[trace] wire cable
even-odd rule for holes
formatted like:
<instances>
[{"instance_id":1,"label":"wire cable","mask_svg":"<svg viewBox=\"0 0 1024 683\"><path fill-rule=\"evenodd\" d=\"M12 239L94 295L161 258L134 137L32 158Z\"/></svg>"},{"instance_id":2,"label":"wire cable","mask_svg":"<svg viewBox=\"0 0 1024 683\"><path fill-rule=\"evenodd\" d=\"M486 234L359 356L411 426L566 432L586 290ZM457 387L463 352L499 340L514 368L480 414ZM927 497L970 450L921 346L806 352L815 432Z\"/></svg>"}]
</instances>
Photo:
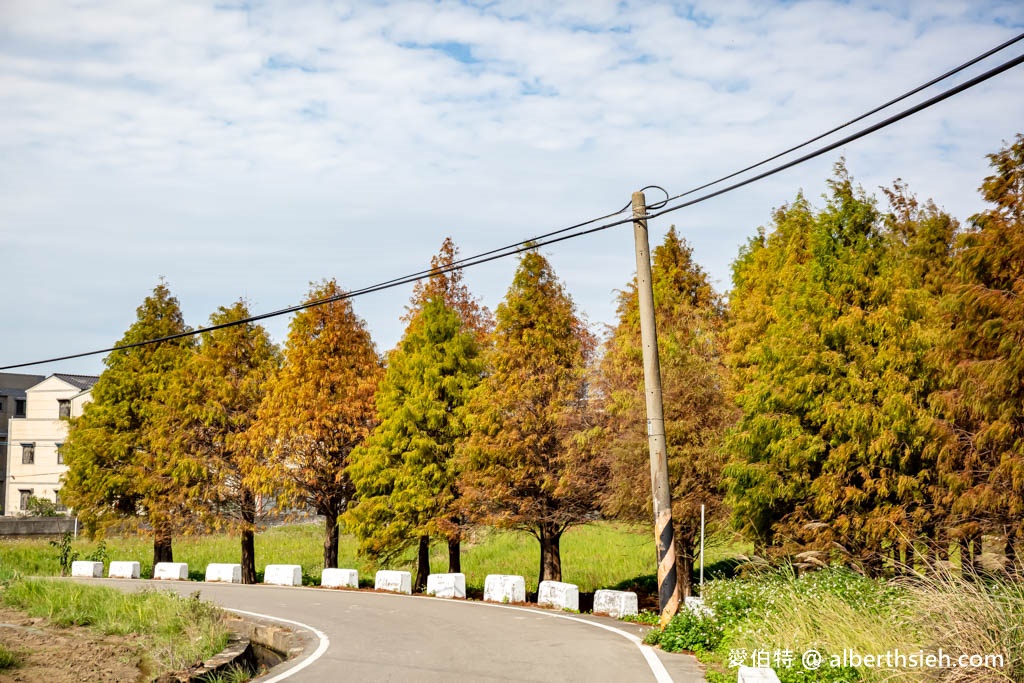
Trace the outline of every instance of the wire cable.
<instances>
[{"instance_id":1,"label":"wire cable","mask_svg":"<svg viewBox=\"0 0 1024 683\"><path fill-rule=\"evenodd\" d=\"M828 136L863 120L868 117L908 98L958 73L1024 39L1024 32L973 58L897 97L835 127L803 142L744 168L671 197L667 200L670 201L690 195L718 184L776 160L788 154L803 148Z\"/></svg>"},{"instance_id":2,"label":"wire cable","mask_svg":"<svg viewBox=\"0 0 1024 683\"><path fill-rule=\"evenodd\" d=\"M613 213L504 247L456 261L447 266L418 272L359 289L238 320L139 342L19 364L0 366L1 371L86 357L171 341L242 324L247 324L290 313L411 283L435 274L442 274L489 262L548 245L591 234L638 220L649 220L705 201L779 173L895 123L988 80L1024 62L1023 54L901 112L807 154L752 177L671 207L657 209L651 214L650 208L665 207L668 202L681 196L666 199L647 207L648 211L644 216L625 218L576 232L566 233L623 212L629 205ZM649 186L643 189L650 189L658 186Z\"/></svg>"}]
</instances>

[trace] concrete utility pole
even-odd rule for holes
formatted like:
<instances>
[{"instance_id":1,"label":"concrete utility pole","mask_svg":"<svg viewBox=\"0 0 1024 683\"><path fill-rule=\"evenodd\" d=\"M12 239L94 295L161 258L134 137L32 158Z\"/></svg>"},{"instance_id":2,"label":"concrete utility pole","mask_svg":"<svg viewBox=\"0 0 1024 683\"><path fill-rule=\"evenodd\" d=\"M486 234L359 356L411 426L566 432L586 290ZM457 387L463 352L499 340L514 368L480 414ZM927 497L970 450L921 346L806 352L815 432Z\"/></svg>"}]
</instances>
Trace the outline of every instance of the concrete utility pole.
<instances>
[{"instance_id":1,"label":"concrete utility pole","mask_svg":"<svg viewBox=\"0 0 1024 683\"><path fill-rule=\"evenodd\" d=\"M643 191L632 193L632 203L637 269L637 280L643 359L653 501L658 562L657 572L661 626L665 626L678 610L680 601L677 580L676 557L672 519L662 398L662 390L653 297L650 250L646 220L641 220L646 214L646 200Z\"/></svg>"}]
</instances>

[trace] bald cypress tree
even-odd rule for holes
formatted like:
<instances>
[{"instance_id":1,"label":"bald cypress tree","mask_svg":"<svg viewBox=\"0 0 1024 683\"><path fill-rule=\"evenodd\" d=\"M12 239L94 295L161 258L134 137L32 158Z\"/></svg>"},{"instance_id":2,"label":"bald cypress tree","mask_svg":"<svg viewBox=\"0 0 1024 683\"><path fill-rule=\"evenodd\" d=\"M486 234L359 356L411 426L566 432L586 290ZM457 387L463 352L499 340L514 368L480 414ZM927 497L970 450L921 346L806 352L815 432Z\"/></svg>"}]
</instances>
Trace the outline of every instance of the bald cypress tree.
<instances>
[{"instance_id":1,"label":"bald cypress tree","mask_svg":"<svg viewBox=\"0 0 1024 683\"><path fill-rule=\"evenodd\" d=\"M65 447L65 459L68 469L61 495L87 529L95 533L119 524L141 525L154 537L154 563L173 560L172 535L181 530L201 486L201 475L162 445L156 431L166 409L161 394L169 379L189 359L195 342L191 336L112 352L104 359L105 369L92 390L92 399L82 416L72 421ZM188 332L177 300L162 281L137 309L136 319L116 345L123 346Z\"/></svg>"},{"instance_id":2,"label":"bald cypress tree","mask_svg":"<svg viewBox=\"0 0 1024 683\"><path fill-rule=\"evenodd\" d=\"M1001 535L1010 570L1019 565L1019 543L1024 534L1024 135L1018 135L1014 143L989 156L993 170L979 189L991 208L973 216L958 245L954 268L957 278L946 300L952 327L945 350L952 381L951 391L944 398L950 416L965 437L966 447L944 462L943 474L957 495L955 511L964 531L960 538L975 542L974 553L979 554L981 532Z\"/></svg>"},{"instance_id":3,"label":"bald cypress tree","mask_svg":"<svg viewBox=\"0 0 1024 683\"><path fill-rule=\"evenodd\" d=\"M724 302L712 287L706 274L693 259L692 249L672 228L653 254L652 280L665 410L667 451L681 594L691 595L696 541L700 533L701 505L706 505L709 520L724 515L720 485L724 456L721 443L725 430L738 416L726 392L722 337L725 313ZM651 505L650 486L650 474L638 299L635 278L619 296L618 322L606 344L597 384L603 399L603 424L611 441L602 449L611 476L602 494L603 511L616 518L651 523Z\"/></svg>"},{"instance_id":4,"label":"bald cypress tree","mask_svg":"<svg viewBox=\"0 0 1024 683\"><path fill-rule=\"evenodd\" d=\"M170 379L164 392L165 410L159 424L158 437L163 447L183 461L189 461L203 482L202 490L196 498L192 516L209 528L226 531L240 536L242 583L256 583L255 532L268 497L257 492L266 488L258 475L261 452L244 438L253 423L269 382L280 364L280 354L263 327L253 322L228 326L203 333L195 351ZM251 316L244 301L239 301L228 307L220 307L210 318L210 327L236 323Z\"/></svg>"},{"instance_id":5,"label":"bald cypress tree","mask_svg":"<svg viewBox=\"0 0 1024 683\"><path fill-rule=\"evenodd\" d=\"M384 562L391 560L413 543L420 544L416 588L424 590L429 569L428 543L431 536L441 535L453 542L448 571L461 572L458 548L459 519L456 511L458 467L453 454L466 434L464 407L472 390L480 381L482 366L474 333L465 327L459 314L438 297L427 301L412 319L399 346L390 354L386 371L377 394L376 404L379 423L364 445L353 451L346 471L355 488L357 503L343 516L347 528L359 539L361 552Z\"/></svg>"},{"instance_id":6,"label":"bald cypress tree","mask_svg":"<svg viewBox=\"0 0 1024 683\"><path fill-rule=\"evenodd\" d=\"M930 206L921 211L900 185L890 195L894 211L887 216L853 184L840 163L825 208L815 213L802 199L776 213L775 231L753 240L735 263L730 360L743 417L725 442L732 458L724 470L737 523L764 545L778 545L783 552L818 551L817 561L824 562L841 547L843 558L876 573L894 546L908 539L936 542L937 511L936 460L946 437L927 404L937 382L937 369L929 357L935 343L936 296L956 223Z\"/></svg>"},{"instance_id":7,"label":"bald cypress tree","mask_svg":"<svg viewBox=\"0 0 1024 683\"><path fill-rule=\"evenodd\" d=\"M364 321L358 317L348 299L337 299L344 293L334 280L330 280L311 287L307 301L335 300L299 311L292 321L285 347L283 366L270 382L254 423L246 436L261 449L264 465L255 478L263 481L268 493L277 492L279 505L311 508L325 518L323 561L325 568L338 566L338 520L353 498L354 488L345 471L351 451L363 443L375 425L374 397L382 372L381 364Z\"/></svg>"},{"instance_id":8,"label":"bald cypress tree","mask_svg":"<svg viewBox=\"0 0 1024 683\"><path fill-rule=\"evenodd\" d=\"M601 463L584 437L593 426L588 414L587 368L596 344L548 261L535 250L522 255L511 286L497 311L493 345L487 355L489 373L470 398L470 436L462 454L463 475L460 481L466 511L479 522L527 531L538 539L540 546L539 580L561 580L560 538L567 528L586 522L598 508L598 491L602 480Z\"/></svg>"}]
</instances>

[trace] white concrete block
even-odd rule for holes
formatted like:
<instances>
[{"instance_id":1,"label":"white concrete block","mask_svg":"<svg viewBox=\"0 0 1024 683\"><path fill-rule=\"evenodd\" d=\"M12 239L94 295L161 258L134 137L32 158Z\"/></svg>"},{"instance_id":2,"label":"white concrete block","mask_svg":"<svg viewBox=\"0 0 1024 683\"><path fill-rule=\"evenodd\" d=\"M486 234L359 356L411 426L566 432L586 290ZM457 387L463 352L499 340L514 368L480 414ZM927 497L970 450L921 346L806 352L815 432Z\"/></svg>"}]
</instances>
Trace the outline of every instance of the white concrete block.
<instances>
[{"instance_id":1,"label":"white concrete block","mask_svg":"<svg viewBox=\"0 0 1024 683\"><path fill-rule=\"evenodd\" d=\"M628 591L622 591L603 589L595 592L593 610L593 614L606 614L612 617L617 618L628 615L638 615L638 599L636 593Z\"/></svg>"},{"instance_id":2,"label":"white concrete block","mask_svg":"<svg viewBox=\"0 0 1024 683\"><path fill-rule=\"evenodd\" d=\"M740 666L738 672L738 683L781 683L779 678L772 668L764 667L755 668L754 667Z\"/></svg>"},{"instance_id":3,"label":"white concrete block","mask_svg":"<svg viewBox=\"0 0 1024 683\"><path fill-rule=\"evenodd\" d=\"M466 598L465 574L461 573L447 573L443 574L432 574L428 575L426 594L446 598Z\"/></svg>"},{"instance_id":4,"label":"white concrete block","mask_svg":"<svg viewBox=\"0 0 1024 683\"><path fill-rule=\"evenodd\" d=\"M108 578L140 579L140 563L136 561L111 561L108 572Z\"/></svg>"},{"instance_id":5,"label":"white concrete block","mask_svg":"<svg viewBox=\"0 0 1024 683\"><path fill-rule=\"evenodd\" d=\"M153 574L153 578L159 580L188 580L188 563L160 562L155 565Z\"/></svg>"},{"instance_id":6,"label":"white concrete block","mask_svg":"<svg viewBox=\"0 0 1024 683\"><path fill-rule=\"evenodd\" d=\"M212 563L207 566L205 576L205 582L211 582L241 583L241 564L219 563Z\"/></svg>"},{"instance_id":7,"label":"white concrete block","mask_svg":"<svg viewBox=\"0 0 1024 683\"><path fill-rule=\"evenodd\" d=\"M266 565L264 572L264 584L272 585L295 586L302 586L302 570L300 565Z\"/></svg>"},{"instance_id":8,"label":"white concrete block","mask_svg":"<svg viewBox=\"0 0 1024 683\"><path fill-rule=\"evenodd\" d=\"M551 606L562 610L579 611L579 594L578 587L573 584L548 580L540 583L538 591L538 606Z\"/></svg>"},{"instance_id":9,"label":"white concrete block","mask_svg":"<svg viewBox=\"0 0 1024 683\"><path fill-rule=\"evenodd\" d=\"M103 563L91 561L72 561L71 577L101 578L103 575Z\"/></svg>"},{"instance_id":10,"label":"white concrete block","mask_svg":"<svg viewBox=\"0 0 1024 683\"><path fill-rule=\"evenodd\" d=\"M358 571L354 569L327 568L322 571L321 582L321 586L331 588L348 587L355 588L359 588L358 577Z\"/></svg>"},{"instance_id":11,"label":"white concrete block","mask_svg":"<svg viewBox=\"0 0 1024 683\"><path fill-rule=\"evenodd\" d=\"M485 580L483 601L505 603L521 603L526 601L525 581L524 577L515 575L488 575Z\"/></svg>"},{"instance_id":12,"label":"white concrete block","mask_svg":"<svg viewBox=\"0 0 1024 683\"><path fill-rule=\"evenodd\" d=\"M380 590L407 594L411 594L411 575L409 571L379 570L375 576L375 589Z\"/></svg>"}]
</instances>

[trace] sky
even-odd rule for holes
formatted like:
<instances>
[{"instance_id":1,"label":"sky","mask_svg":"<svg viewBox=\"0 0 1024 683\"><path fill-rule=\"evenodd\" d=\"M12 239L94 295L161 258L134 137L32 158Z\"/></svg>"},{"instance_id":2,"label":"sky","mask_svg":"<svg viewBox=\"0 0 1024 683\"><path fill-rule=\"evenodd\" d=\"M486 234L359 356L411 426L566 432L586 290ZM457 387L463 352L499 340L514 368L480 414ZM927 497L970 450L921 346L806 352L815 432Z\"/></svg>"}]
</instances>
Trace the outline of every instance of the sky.
<instances>
[{"instance_id":1,"label":"sky","mask_svg":"<svg viewBox=\"0 0 1024 683\"><path fill-rule=\"evenodd\" d=\"M312 282L334 277L345 289L356 289L425 269L447 235L468 256L618 210L643 186L658 185L675 195L785 149L851 118L1024 31L1024 2L1014 1L811 2L340 2L0 0L0 366L112 346L134 320L136 308L162 277L179 300L188 324L201 326L216 308L244 297L255 314L301 302ZM989 171L987 157L1024 130L1024 67L1018 67L900 123L763 181L650 222L652 244L674 224L719 289L727 293L738 248L800 191L819 205L834 163L843 156L855 181L874 195L900 177L920 199L930 199L962 221L985 207L976 190ZM615 295L635 273L632 229L627 225L543 248L583 314L598 333L614 321ZM352 300L383 353L400 340L411 284ZM486 306L497 307L512 279L515 257L466 270L465 281ZM101 355L16 371L99 374ZM1019 43L951 81L956 84L1024 51ZM276 342L285 341L288 317L265 323Z\"/></svg>"}]
</instances>

